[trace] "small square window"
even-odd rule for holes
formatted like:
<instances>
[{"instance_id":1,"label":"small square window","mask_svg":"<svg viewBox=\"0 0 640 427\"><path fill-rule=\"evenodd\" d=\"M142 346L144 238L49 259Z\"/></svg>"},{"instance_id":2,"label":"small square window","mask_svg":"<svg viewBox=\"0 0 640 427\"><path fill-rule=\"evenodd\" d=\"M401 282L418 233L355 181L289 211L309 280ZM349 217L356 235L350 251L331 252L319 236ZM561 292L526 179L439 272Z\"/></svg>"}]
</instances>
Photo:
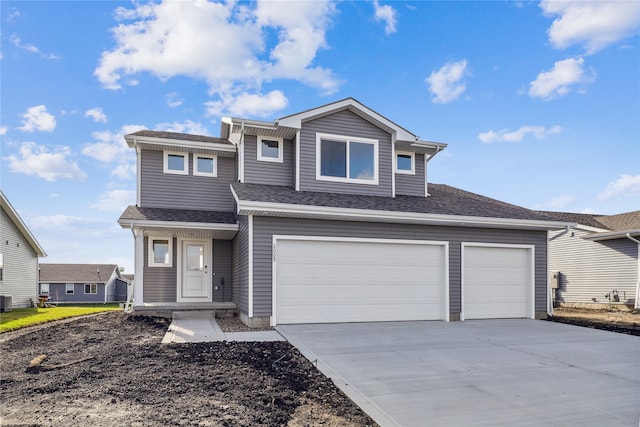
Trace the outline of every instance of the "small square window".
<instances>
[{"instance_id":1,"label":"small square window","mask_svg":"<svg viewBox=\"0 0 640 427\"><path fill-rule=\"evenodd\" d=\"M164 152L164 173L176 174L180 174L184 175L188 174L188 153L182 153Z\"/></svg>"},{"instance_id":2,"label":"small square window","mask_svg":"<svg viewBox=\"0 0 640 427\"><path fill-rule=\"evenodd\" d=\"M215 156L194 155L193 160L193 175L200 176L217 177L217 157Z\"/></svg>"},{"instance_id":3,"label":"small square window","mask_svg":"<svg viewBox=\"0 0 640 427\"><path fill-rule=\"evenodd\" d=\"M258 137L257 160L263 161L276 162L283 163L283 140L280 138L274 138Z\"/></svg>"},{"instance_id":4,"label":"small square window","mask_svg":"<svg viewBox=\"0 0 640 427\"><path fill-rule=\"evenodd\" d=\"M172 267L172 252L173 240L170 238L153 238L149 237L149 256L148 263L150 267Z\"/></svg>"},{"instance_id":5,"label":"small square window","mask_svg":"<svg viewBox=\"0 0 640 427\"><path fill-rule=\"evenodd\" d=\"M65 293L68 294L74 294L74 289L75 287L73 283L67 283L65 286Z\"/></svg>"},{"instance_id":6,"label":"small square window","mask_svg":"<svg viewBox=\"0 0 640 427\"><path fill-rule=\"evenodd\" d=\"M411 174L411 175L415 174L415 153L403 152L396 152L396 173L403 174Z\"/></svg>"},{"instance_id":7,"label":"small square window","mask_svg":"<svg viewBox=\"0 0 640 427\"><path fill-rule=\"evenodd\" d=\"M49 288L50 290L49 283L41 283L40 286L40 294L49 294Z\"/></svg>"},{"instance_id":8,"label":"small square window","mask_svg":"<svg viewBox=\"0 0 640 427\"><path fill-rule=\"evenodd\" d=\"M87 294L97 294L97 284L94 283L84 284L84 293Z\"/></svg>"}]
</instances>

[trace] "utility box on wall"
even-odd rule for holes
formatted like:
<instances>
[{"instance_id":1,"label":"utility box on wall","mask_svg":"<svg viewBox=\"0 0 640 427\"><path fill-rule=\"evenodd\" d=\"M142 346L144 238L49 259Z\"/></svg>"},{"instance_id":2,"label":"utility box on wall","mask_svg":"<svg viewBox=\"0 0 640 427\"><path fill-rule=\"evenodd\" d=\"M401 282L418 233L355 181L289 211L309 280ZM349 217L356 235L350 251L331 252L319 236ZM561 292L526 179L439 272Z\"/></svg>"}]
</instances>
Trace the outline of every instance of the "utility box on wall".
<instances>
[{"instance_id":1,"label":"utility box on wall","mask_svg":"<svg viewBox=\"0 0 640 427\"><path fill-rule=\"evenodd\" d=\"M551 274L550 287L553 289L559 289L560 285L560 277L561 273L559 272L552 272Z\"/></svg>"}]
</instances>

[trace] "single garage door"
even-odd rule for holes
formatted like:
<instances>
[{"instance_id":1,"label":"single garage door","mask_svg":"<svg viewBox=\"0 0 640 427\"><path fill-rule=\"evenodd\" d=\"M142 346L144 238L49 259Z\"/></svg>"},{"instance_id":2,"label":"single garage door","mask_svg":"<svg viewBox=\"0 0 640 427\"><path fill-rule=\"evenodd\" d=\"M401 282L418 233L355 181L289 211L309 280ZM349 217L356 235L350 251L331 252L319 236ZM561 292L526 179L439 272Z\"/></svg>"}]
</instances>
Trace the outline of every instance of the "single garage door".
<instances>
[{"instance_id":1,"label":"single garage door","mask_svg":"<svg viewBox=\"0 0 640 427\"><path fill-rule=\"evenodd\" d=\"M274 265L275 277L274 315L276 324L422 320L448 320L447 273L447 244L438 242L423 242L388 240L322 240L300 237L295 239L284 237L276 240Z\"/></svg>"},{"instance_id":2,"label":"single garage door","mask_svg":"<svg viewBox=\"0 0 640 427\"><path fill-rule=\"evenodd\" d=\"M533 267L533 247L516 245L505 246L469 244L462 244L463 258L462 297L463 313L463 319L506 318L518 318L533 317L533 288L534 284Z\"/></svg>"}]
</instances>

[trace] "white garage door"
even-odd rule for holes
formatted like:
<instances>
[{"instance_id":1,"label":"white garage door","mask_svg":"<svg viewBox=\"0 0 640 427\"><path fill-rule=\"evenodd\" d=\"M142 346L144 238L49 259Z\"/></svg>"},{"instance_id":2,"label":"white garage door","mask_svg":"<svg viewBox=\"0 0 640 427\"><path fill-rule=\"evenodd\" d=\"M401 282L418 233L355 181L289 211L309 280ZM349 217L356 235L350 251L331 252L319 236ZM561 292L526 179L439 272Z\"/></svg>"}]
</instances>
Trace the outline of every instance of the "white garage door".
<instances>
[{"instance_id":1,"label":"white garage door","mask_svg":"<svg viewBox=\"0 0 640 427\"><path fill-rule=\"evenodd\" d=\"M446 244L427 242L352 240L311 240L304 238L294 239L276 239L274 316L276 324L299 323L319 323L448 319L447 297Z\"/></svg>"},{"instance_id":2,"label":"white garage door","mask_svg":"<svg viewBox=\"0 0 640 427\"><path fill-rule=\"evenodd\" d=\"M503 318L514 318L533 317L533 247L526 246L488 246L468 245L462 244L463 254L462 301L464 319Z\"/></svg>"}]
</instances>

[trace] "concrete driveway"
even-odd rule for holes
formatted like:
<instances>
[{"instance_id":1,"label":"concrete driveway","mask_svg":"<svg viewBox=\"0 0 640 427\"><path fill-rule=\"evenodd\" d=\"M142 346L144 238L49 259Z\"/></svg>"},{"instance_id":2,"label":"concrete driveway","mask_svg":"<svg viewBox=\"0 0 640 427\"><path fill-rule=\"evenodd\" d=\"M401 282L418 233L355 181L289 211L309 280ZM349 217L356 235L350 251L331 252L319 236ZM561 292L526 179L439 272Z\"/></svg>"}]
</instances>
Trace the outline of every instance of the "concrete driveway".
<instances>
[{"instance_id":1,"label":"concrete driveway","mask_svg":"<svg viewBox=\"0 0 640 427\"><path fill-rule=\"evenodd\" d=\"M354 401L382 426L611 426L638 426L640 418L640 337L632 336L538 320L515 319L454 322L405 322L297 325L278 326L278 330Z\"/></svg>"}]
</instances>

